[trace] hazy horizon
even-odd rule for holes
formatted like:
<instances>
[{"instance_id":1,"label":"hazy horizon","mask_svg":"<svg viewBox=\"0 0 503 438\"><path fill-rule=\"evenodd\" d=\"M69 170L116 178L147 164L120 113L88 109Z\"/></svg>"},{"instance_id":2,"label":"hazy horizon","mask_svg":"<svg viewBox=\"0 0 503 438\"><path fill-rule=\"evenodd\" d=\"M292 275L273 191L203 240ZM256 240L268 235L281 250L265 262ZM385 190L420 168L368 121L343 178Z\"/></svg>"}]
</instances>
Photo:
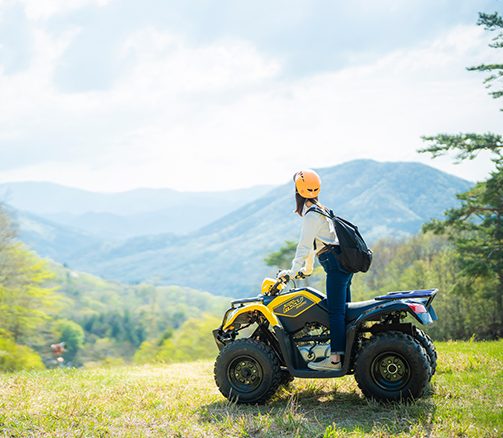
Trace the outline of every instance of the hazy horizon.
<instances>
[{"instance_id":1,"label":"hazy horizon","mask_svg":"<svg viewBox=\"0 0 503 438\"><path fill-rule=\"evenodd\" d=\"M8 181L0 181L0 185L4 185L20 183L33 184L46 183L68 188L90 192L105 194L117 194L145 190L166 190L184 193L215 193L231 191L249 190L258 187L268 187L273 188L291 182L291 177L286 181L280 182L276 184L258 184L242 187L226 189L204 190L180 190L170 187L152 187L140 186L125 190L112 191L90 190L83 187L69 185L47 180L30 180ZM445 171L430 164L424 163L417 161L382 161L362 158L362 159L351 160L333 165L335 166L319 167L314 169L328 169L354 161L364 161L368 160L380 163L415 163L429 166L450 175L455 176L464 180L474 183L476 182L450 172Z\"/></svg>"}]
</instances>

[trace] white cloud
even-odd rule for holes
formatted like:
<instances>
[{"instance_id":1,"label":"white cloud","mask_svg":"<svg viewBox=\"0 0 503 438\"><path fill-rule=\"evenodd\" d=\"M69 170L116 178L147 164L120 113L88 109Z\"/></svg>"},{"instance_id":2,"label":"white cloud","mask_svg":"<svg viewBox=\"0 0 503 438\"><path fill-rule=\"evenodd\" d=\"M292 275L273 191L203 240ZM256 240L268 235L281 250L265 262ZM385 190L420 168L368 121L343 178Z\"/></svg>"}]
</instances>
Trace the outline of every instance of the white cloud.
<instances>
[{"instance_id":1,"label":"white cloud","mask_svg":"<svg viewBox=\"0 0 503 438\"><path fill-rule=\"evenodd\" d=\"M298 79L284 79L281 75L281 62L264 55L247 41L225 40L198 45L190 44L181 36L149 28L128 37L118 55L128 67L110 90L64 94L51 83L54 67L78 30L53 38L40 28L35 31L36 56L29 70L14 76L0 75L0 99L10 104L0 106L0 143L24 144L27 152L43 148L33 159L19 157L19 165L0 172L0 180L45 179L98 190L118 190L141 186L165 186L188 190L221 189L264 183L277 183L287 180L295 168L329 166L355 158L372 158L380 160L429 160L416 154L421 135L444 132L500 130L500 113L481 85L482 77L465 71L465 66L488 59L493 54L486 48L487 39L480 28L469 26L454 28L436 40L417 48L394 52L373 63ZM471 179L483 178L489 169L488 158L456 167L445 159L429 163Z\"/></svg>"},{"instance_id":2,"label":"white cloud","mask_svg":"<svg viewBox=\"0 0 503 438\"><path fill-rule=\"evenodd\" d=\"M91 6L102 7L107 5L112 0L16 0L23 5L28 18L35 21L42 20L46 20L57 15L62 15L71 11L79 9L86 6Z\"/></svg>"},{"instance_id":3,"label":"white cloud","mask_svg":"<svg viewBox=\"0 0 503 438\"><path fill-rule=\"evenodd\" d=\"M273 77L279 71L280 65L275 60L266 59L248 42L229 40L196 47L188 45L181 37L150 28L132 35L125 41L121 57L130 59L134 66L128 75L116 85L118 89L122 87L139 96L147 94L163 95L189 93L217 93L255 84Z\"/></svg>"}]
</instances>

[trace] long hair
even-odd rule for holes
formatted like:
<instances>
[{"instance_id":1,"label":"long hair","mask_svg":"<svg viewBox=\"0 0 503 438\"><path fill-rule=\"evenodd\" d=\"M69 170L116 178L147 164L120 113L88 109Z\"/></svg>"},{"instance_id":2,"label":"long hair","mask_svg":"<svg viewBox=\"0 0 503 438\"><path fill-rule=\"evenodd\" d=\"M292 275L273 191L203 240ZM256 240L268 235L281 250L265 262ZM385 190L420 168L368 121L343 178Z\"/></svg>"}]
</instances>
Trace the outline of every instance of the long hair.
<instances>
[{"instance_id":1,"label":"long hair","mask_svg":"<svg viewBox=\"0 0 503 438\"><path fill-rule=\"evenodd\" d=\"M296 207L294 211L296 213L300 216L303 216L303 211L305 203L308 201L323 209L326 209L323 205L319 203L318 198L319 197L309 198L304 198L296 191L295 193Z\"/></svg>"}]
</instances>

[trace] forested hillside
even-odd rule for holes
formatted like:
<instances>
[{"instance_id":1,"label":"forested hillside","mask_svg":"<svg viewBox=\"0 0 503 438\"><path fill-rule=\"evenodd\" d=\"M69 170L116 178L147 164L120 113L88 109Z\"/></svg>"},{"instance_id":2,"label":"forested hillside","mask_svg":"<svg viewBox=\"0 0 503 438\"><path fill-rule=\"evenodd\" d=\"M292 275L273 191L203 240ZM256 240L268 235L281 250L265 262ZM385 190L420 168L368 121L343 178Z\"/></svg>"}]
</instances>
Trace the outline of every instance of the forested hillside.
<instances>
[{"instance_id":1,"label":"forested hillside","mask_svg":"<svg viewBox=\"0 0 503 438\"><path fill-rule=\"evenodd\" d=\"M126 285L101 279L92 275L71 270L54 262L41 259L16 239L15 226L5 209L0 207L0 370L30 369L56 365L49 346L64 341L66 350L63 356L67 364L79 365L106 360L130 360L143 342L150 340L169 339L189 318L199 317L203 314L220 315L227 305L227 299L185 287L175 286Z\"/></svg>"},{"instance_id":2,"label":"forested hillside","mask_svg":"<svg viewBox=\"0 0 503 438\"><path fill-rule=\"evenodd\" d=\"M46 224L37 229L32 218L30 228L21 226L21 238L42 255L48 256L77 270L91 272L102 277L130 283L176 284L210 291L214 294L240 296L255 294L263 276L272 273L263 260L266 254L279 248L286 239L297 239L301 222L292 212L294 204L292 186L289 182L199 230L184 236L165 234L139 237L122 242L97 242L91 238L87 241L77 233L75 245L69 238L67 248L61 248L59 234L45 232ZM441 215L444 210L456 204L455 194L466 190L471 183L418 163L381 163L370 160L357 160L330 168L318 169L323 181L321 200L339 214L357 223L368 241L373 242L384 237L404 237L416 233L424 222ZM194 218L193 211L184 211L187 218ZM66 235L70 232L63 228Z\"/></svg>"},{"instance_id":3,"label":"forested hillside","mask_svg":"<svg viewBox=\"0 0 503 438\"><path fill-rule=\"evenodd\" d=\"M186 287L175 286L129 285L107 281L92 275L69 270L59 265L50 264L50 269L56 274L52 284L69 302L69 306L64 310L65 317L76 322L84 329L85 341L76 359L80 363L103 360L106 356L129 360L144 341L168 339L188 320L195 317L200 318L204 315L220 316L228 305L228 299Z\"/></svg>"}]
</instances>

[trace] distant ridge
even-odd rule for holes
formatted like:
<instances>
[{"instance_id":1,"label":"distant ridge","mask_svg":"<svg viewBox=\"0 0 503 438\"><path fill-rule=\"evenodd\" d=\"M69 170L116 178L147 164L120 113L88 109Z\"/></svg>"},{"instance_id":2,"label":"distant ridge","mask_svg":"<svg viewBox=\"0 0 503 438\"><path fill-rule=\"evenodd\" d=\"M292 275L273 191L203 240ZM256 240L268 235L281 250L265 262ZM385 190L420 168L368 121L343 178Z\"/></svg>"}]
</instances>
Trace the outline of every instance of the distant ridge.
<instances>
[{"instance_id":1,"label":"distant ridge","mask_svg":"<svg viewBox=\"0 0 503 438\"><path fill-rule=\"evenodd\" d=\"M182 192L170 189L138 189L115 193L98 193L47 182L17 182L0 184L0 199L18 210L33 214L55 223L101 239L120 239L149 234L169 233L182 234L190 232L217 219L264 194L273 187L264 185L249 188L217 192ZM193 215L187 215L186 211L192 211Z\"/></svg>"},{"instance_id":2,"label":"distant ridge","mask_svg":"<svg viewBox=\"0 0 503 438\"><path fill-rule=\"evenodd\" d=\"M256 292L261 279L267 274L274 273L263 262L264 257L288 239L297 239L301 224L300 218L293 214L294 202L292 183L288 183L271 190L262 196L185 236L161 235L138 238L113 244L104 243L80 252L79 256L64 260L73 268L91 272L107 278L130 282L150 281L156 283L189 286L218 294L239 296ZM390 236L405 236L418 231L423 223L435 217L440 217L444 211L457 203L455 194L467 190L471 183L423 164L406 162L378 162L371 160L356 160L329 168L318 169L323 182L320 200L339 214L358 224L369 243ZM32 246L43 254L43 241Z\"/></svg>"}]
</instances>

